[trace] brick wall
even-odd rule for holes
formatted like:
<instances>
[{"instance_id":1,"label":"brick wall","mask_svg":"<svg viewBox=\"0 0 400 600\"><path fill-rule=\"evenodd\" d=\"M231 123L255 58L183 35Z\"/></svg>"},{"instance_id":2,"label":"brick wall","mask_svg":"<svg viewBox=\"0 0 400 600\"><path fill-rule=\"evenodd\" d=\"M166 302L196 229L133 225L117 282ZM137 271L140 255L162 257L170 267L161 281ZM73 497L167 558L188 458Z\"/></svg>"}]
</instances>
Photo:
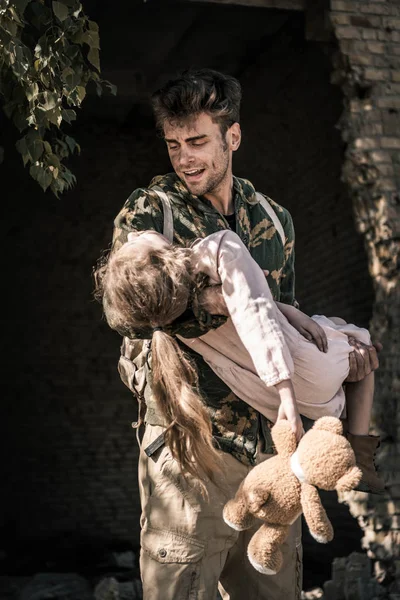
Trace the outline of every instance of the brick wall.
<instances>
[{"instance_id":1,"label":"brick wall","mask_svg":"<svg viewBox=\"0 0 400 600\"><path fill-rule=\"evenodd\" d=\"M369 269L375 289L375 300L371 327L375 338L383 341L384 349L381 355L381 366L377 374L376 398L374 410L375 429L382 434L383 443L380 452L379 463L387 481L388 495L380 499L352 494L347 499L353 513L365 530L364 545L374 563L374 568L387 593L399 593L400 539L400 412L399 408L400 318L399 262L400 200L400 4L393 0L374 2L331 0L331 20L339 47L332 80L342 86L346 105L341 120L341 129L346 148L343 177L352 197L358 231L363 234L369 260Z\"/></svg>"}]
</instances>

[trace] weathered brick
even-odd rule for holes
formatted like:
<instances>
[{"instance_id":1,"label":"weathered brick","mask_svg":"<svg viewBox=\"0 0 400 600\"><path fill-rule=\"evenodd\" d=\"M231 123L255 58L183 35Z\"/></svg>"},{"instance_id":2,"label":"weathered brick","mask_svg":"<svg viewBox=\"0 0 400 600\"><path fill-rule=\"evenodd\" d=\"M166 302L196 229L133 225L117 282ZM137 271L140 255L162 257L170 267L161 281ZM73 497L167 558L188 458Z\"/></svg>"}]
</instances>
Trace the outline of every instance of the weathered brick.
<instances>
[{"instance_id":1,"label":"weathered brick","mask_svg":"<svg viewBox=\"0 0 400 600\"><path fill-rule=\"evenodd\" d=\"M385 44L381 42L373 42L369 41L368 43L367 41L367 47L368 51L374 54L381 54L385 52Z\"/></svg>"},{"instance_id":2,"label":"weathered brick","mask_svg":"<svg viewBox=\"0 0 400 600\"><path fill-rule=\"evenodd\" d=\"M390 8L386 4L380 3L375 3L361 2L358 6L359 10L363 13L369 14L384 15L391 15Z\"/></svg>"},{"instance_id":3,"label":"weathered brick","mask_svg":"<svg viewBox=\"0 0 400 600\"><path fill-rule=\"evenodd\" d=\"M364 137L360 138L357 138L354 142L355 147L358 149L375 149L380 147L380 139L379 137L373 138Z\"/></svg>"},{"instance_id":4,"label":"weathered brick","mask_svg":"<svg viewBox=\"0 0 400 600\"><path fill-rule=\"evenodd\" d=\"M382 30L378 30L377 34L378 40L385 41L389 41L393 42L398 43L400 42L400 33L396 31L393 31L389 29L380 29Z\"/></svg>"},{"instance_id":5,"label":"weathered brick","mask_svg":"<svg viewBox=\"0 0 400 600\"><path fill-rule=\"evenodd\" d=\"M381 97L376 100L376 103L379 107L384 108L389 108L400 109L400 97Z\"/></svg>"},{"instance_id":6,"label":"weathered brick","mask_svg":"<svg viewBox=\"0 0 400 600\"><path fill-rule=\"evenodd\" d=\"M336 36L340 39L349 39L353 40L356 39L360 39L362 38L362 34L360 29L350 26L337 26L335 29Z\"/></svg>"},{"instance_id":7,"label":"weathered brick","mask_svg":"<svg viewBox=\"0 0 400 600\"><path fill-rule=\"evenodd\" d=\"M381 190L388 191L396 191L398 188L393 178L382 178L379 183L379 187Z\"/></svg>"},{"instance_id":8,"label":"weathered brick","mask_svg":"<svg viewBox=\"0 0 400 600\"><path fill-rule=\"evenodd\" d=\"M371 81L385 81L389 79L390 77L390 70L388 69L384 69L366 68L364 72L365 79Z\"/></svg>"},{"instance_id":9,"label":"weathered brick","mask_svg":"<svg viewBox=\"0 0 400 600\"><path fill-rule=\"evenodd\" d=\"M379 136L383 134L383 127L382 123L378 122L373 122L371 123L366 123L362 128L362 133L368 137L375 136Z\"/></svg>"},{"instance_id":10,"label":"weathered brick","mask_svg":"<svg viewBox=\"0 0 400 600\"><path fill-rule=\"evenodd\" d=\"M373 29L363 29L362 32L362 36L363 40L376 40L377 38L377 31Z\"/></svg>"},{"instance_id":11,"label":"weathered brick","mask_svg":"<svg viewBox=\"0 0 400 600\"><path fill-rule=\"evenodd\" d=\"M400 137L382 137L381 140L381 144L382 148L391 148L400 149Z\"/></svg>"},{"instance_id":12,"label":"weathered brick","mask_svg":"<svg viewBox=\"0 0 400 600\"><path fill-rule=\"evenodd\" d=\"M387 54L379 55L375 54L371 54L374 66L380 68L390 68L390 64L389 59L386 55Z\"/></svg>"},{"instance_id":13,"label":"weathered brick","mask_svg":"<svg viewBox=\"0 0 400 600\"><path fill-rule=\"evenodd\" d=\"M400 97L400 86L398 83L388 82L385 87L387 87L386 88L388 95L398 94Z\"/></svg>"},{"instance_id":14,"label":"weathered brick","mask_svg":"<svg viewBox=\"0 0 400 600\"><path fill-rule=\"evenodd\" d=\"M392 54L393 55L388 55L387 60L388 58L387 63L390 69L400 70L400 56Z\"/></svg>"},{"instance_id":15,"label":"weathered brick","mask_svg":"<svg viewBox=\"0 0 400 600\"><path fill-rule=\"evenodd\" d=\"M379 163L390 163L391 165L391 155L388 151L380 150L375 150L370 153L371 158L374 162Z\"/></svg>"},{"instance_id":16,"label":"weathered brick","mask_svg":"<svg viewBox=\"0 0 400 600\"><path fill-rule=\"evenodd\" d=\"M378 169L381 175L385 177L390 177L394 175L394 169L392 165L390 164L382 163L378 163ZM400 474L399 476L399 483L400 481Z\"/></svg>"},{"instance_id":17,"label":"weathered brick","mask_svg":"<svg viewBox=\"0 0 400 600\"><path fill-rule=\"evenodd\" d=\"M393 71L392 69L391 74L391 80L395 82L400 82L400 71Z\"/></svg>"},{"instance_id":18,"label":"weathered brick","mask_svg":"<svg viewBox=\"0 0 400 600\"><path fill-rule=\"evenodd\" d=\"M394 29L400 30L400 19L398 19L391 17L383 17L382 20L382 26L384 27L388 27Z\"/></svg>"},{"instance_id":19,"label":"weathered brick","mask_svg":"<svg viewBox=\"0 0 400 600\"><path fill-rule=\"evenodd\" d=\"M357 4L355 4L355 2L343 0L331 0L331 10L333 11L337 11L352 12L357 11Z\"/></svg>"},{"instance_id":20,"label":"weathered brick","mask_svg":"<svg viewBox=\"0 0 400 600\"><path fill-rule=\"evenodd\" d=\"M382 27L382 21L381 17L376 16L356 15L350 15L350 24L356 27L366 28L370 29L371 28Z\"/></svg>"},{"instance_id":21,"label":"weathered brick","mask_svg":"<svg viewBox=\"0 0 400 600\"><path fill-rule=\"evenodd\" d=\"M356 54L350 53L348 55L350 63L351 64L365 66L370 66L374 65L374 57L372 54L368 53L360 54Z\"/></svg>"},{"instance_id":22,"label":"weathered brick","mask_svg":"<svg viewBox=\"0 0 400 600\"><path fill-rule=\"evenodd\" d=\"M351 20L352 16L348 14L340 13L332 13L334 14L330 14L330 19L331 23L335 26L340 25L352 25Z\"/></svg>"}]
</instances>

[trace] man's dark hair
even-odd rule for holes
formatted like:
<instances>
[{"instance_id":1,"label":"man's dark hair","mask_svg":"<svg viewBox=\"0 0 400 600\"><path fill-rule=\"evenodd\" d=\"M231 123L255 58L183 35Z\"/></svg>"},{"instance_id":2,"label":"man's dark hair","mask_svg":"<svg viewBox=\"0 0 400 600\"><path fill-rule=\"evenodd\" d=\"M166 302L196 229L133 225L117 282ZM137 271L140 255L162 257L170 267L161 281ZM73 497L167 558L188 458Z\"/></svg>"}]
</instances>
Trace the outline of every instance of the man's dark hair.
<instances>
[{"instance_id":1,"label":"man's dark hair","mask_svg":"<svg viewBox=\"0 0 400 600\"><path fill-rule=\"evenodd\" d=\"M233 77L214 70L203 68L205 69L190 69L183 72L178 78L169 81L152 95L151 99L157 127L162 133L164 121L182 121L190 117L194 117L203 112L209 114L214 121L220 125L223 135L233 123L239 122L241 95L241 87L239 82Z\"/></svg>"}]
</instances>

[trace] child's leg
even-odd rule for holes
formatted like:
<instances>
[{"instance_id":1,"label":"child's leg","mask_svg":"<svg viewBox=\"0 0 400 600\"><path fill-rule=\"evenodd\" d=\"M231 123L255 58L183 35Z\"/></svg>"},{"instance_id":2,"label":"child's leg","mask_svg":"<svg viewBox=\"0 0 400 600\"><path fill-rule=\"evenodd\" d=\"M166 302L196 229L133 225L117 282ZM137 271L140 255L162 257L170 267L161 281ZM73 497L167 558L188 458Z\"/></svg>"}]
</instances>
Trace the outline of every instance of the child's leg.
<instances>
[{"instance_id":1,"label":"child's leg","mask_svg":"<svg viewBox=\"0 0 400 600\"><path fill-rule=\"evenodd\" d=\"M350 443L355 454L357 466L361 469L363 475L360 484L354 489L362 491L379 494L384 493L385 487L384 483L379 477L374 464L374 455L379 443L379 437L369 435L370 424L374 392L374 373L372 372L367 376L358 382L346 383L345 388L347 420L345 424L346 436ZM338 325L347 325L343 319L336 317L329 318Z\"/></svg>"},{"instance_id":2,"label":"child's leg","mask_svg":"<svg viewBox=\"0 0 400 600\"><path fill-rule=\"evenodd\" d=\"M380 479L375 467L374 460L374 455L379 444L379 437L369 435L369 430L373 399L374 389L374 373L372 372L361 381L346 384L346 404L348 427L347 437L355 453L357 466L361 469L363 475L360 484L355 488L361 491L379 494L384 493L385 487L384 482Z\"/></svg>"},{"instance_id":3,"label":"child's leg","mask_svg":"<svg viewBox=\"0 0 400 600\"><path fill-rule=\"evenodd\" d=\"M372 372L361 381L350 383L346 383L345 393L346 397L347 425L348 431L354 435L368 435L369 431L374 393L374 373Z\"/></svg>"}]
</instances>

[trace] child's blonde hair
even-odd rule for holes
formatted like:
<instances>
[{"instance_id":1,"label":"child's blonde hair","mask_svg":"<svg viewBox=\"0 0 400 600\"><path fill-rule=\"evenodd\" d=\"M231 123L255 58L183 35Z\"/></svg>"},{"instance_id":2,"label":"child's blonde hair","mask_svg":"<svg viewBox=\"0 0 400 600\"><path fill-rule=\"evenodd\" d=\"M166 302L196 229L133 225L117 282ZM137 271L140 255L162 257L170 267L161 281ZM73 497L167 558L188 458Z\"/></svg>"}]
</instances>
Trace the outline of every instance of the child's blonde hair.
<instances>
[{"instance_id":1,"label":"child's blonde hair","mask_svg":"<svg viewBox=\"0 0 400 600\"><path fill-rule=\"evenodd\" d=\"M198 391L198 373L190 358L183 352L176 339L164 329L158 329L151 334L152 329L166 326L184 311L194 285L189 255L183 248L172 247L161 250L154 250L136 255L124 251L124 247L110 256L107 262L95 272L96 288L96 297L102 301L105 315L109 326L124 336L135 337L135 331L146 330L152 335L151 354L152 378L152 391L160 410L168 425L165 434L166 443L183 470L200 479L205 475L213 480L220 469L219 455L214 447L210 417Z\"/></svg>"}]
</instances>

